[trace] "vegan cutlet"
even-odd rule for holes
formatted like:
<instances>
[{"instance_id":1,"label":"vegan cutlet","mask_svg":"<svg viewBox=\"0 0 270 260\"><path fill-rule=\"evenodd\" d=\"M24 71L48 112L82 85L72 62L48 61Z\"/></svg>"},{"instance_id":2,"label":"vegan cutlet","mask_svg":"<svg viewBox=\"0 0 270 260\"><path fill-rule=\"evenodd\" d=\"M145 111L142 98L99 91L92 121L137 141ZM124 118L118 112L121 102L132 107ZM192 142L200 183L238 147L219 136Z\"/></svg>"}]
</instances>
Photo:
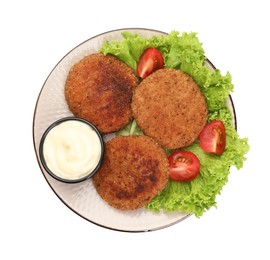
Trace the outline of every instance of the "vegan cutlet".
<instances>
[{"instance_id":1,"label":"vegan cutlet","mask_svg":"<svg viewBox=\"0 0 270 260\"><path fill-rule=\"evenodd\" d=\"M133 136L121 136L113 138L105 144L105 155L103 163L100 169L93 177L93 181L97 191L104 200L110 205L115 208L123 210L133 210L144 206L164 189L167 183L169 167L167 157L163 149L157 143L147 136L131 135Z\"/></svg>"},{"instance_id":2,"label":"vegan cutlet","mask_svg":"<svg viewBox=\"0 0 270 260\"><path fill-rule=\"evenodd\" d=\"M112 55L104 55L100 53L95 53L85 57L73 66L70 70L65 85L65 97L70 110L76 116L81 117L95 124L102 133L107 133L119 130L127 124L128 124L132 117L131 106L131 102L134 88L138 85L138 79L130 67Z\"/></svg>"},{"instance_id":3,"label":"vegan cutlet","mask_svg":"<svg viewBox=\"0 0 270 260\"><path fill-rule=\"evenodd\" d=\"M143 130L145 134L155 139L162 146L170 149L174 149L184 147L189 145L195 141L206 123L208 114L206 101L205 98L196 82L187 74L180 70L165 68L156 71L141 82L134 92L132 104L133 115L139 127Z\"/></svg>"}]
</instances>

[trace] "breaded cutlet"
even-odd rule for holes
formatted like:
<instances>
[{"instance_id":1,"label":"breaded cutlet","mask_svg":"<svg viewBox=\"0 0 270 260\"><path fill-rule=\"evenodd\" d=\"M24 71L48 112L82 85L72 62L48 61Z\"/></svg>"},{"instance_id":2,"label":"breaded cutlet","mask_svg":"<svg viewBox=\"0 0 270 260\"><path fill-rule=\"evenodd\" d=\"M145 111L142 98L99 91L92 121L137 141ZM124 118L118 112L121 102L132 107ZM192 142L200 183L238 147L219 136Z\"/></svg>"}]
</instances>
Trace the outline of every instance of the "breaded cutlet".
<instances>
[{"instance_id":1,"label":"breaded cutlet","mask_svg":"<svg viewBox=\"0 0 270 260\"><path fill-rule=\"evenodd\" d=\"M95 53L85 57L73 66L70 70L68 74L65 86L65 97L70 110L76 116L81 117L95 124L102 133L107 133L116 131L128 124L132 117L131 108L131 102L134 89L138 84L138 79L131 68L121 61L111 55L104 55L100 53Z\"/></svg>"},{"instance_id":2,"label":"breaded cutlet","mask_svg":"<svg viewBox=\"0 0 270 260\"><path fill-rule=\"evenodd\" d=\"M147 136L132 135L130 136L122 136L116 137L109 141L105 145L105 154L103 163L100 169L93 177L93 181L97 191L102 198L111 206L117 209L126 210L133 210L144 206L164 189L167 183L169 167L167 157L165 152L157 143Z\"/></svg>"},{"instance_id":3,"label":"breaded cutlet","mask_svg":"<svg viewBox=\"0 0 270 260\"><path fill-rule=\"evenodd\" d=\"M147 135L153 138L162 146L171 149L181 148L189 145L195 141L206 123L208 115L207 104L205 98L196 82L187 74L180 70L165 68L156 71L143 80L135 90L132 101L132 107L133 115L138 125L143 131Z\"/></svg>"}]
</instances>

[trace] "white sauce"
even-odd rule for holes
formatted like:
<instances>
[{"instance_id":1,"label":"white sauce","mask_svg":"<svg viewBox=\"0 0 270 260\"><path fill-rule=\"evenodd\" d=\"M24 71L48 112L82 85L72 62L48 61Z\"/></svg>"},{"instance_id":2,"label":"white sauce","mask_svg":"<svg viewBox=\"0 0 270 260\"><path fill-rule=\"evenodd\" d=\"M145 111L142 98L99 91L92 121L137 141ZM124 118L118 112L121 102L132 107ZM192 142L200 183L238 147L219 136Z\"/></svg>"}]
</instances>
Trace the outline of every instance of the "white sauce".
<instances>
[{"instance_id":1,"label":"white sauce","mask_svg":"<svg viewBox=\"0 0 270 260\"><path fill-rule=\"evenodd\" d=\"M70 121L65 121L52 128L47 135L43 145L43 150L44 158L49 169L56 175L62 178L72 180L81 178L93 171L99 162L101 155L101 142L96 132L92 128L92 127L80 121L74 120L68 120Z\"/></svg>"}]
</instances>

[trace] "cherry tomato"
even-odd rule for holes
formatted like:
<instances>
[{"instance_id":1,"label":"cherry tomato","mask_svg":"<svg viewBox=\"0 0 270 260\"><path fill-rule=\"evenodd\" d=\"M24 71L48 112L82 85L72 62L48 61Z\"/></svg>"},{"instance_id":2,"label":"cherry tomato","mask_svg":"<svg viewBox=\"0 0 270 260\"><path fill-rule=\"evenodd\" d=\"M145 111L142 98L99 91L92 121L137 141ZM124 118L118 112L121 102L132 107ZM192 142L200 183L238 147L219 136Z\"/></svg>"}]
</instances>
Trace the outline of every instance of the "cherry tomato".
<instances>
[{"instance_id":1,"label":"cherry tomato","mask_svg":"<svg viewBox=\"0 0 270 260\"><path fill-rule=\"evenodd\" d=\"M191 180L197 177L199 173L200 169L200 164L199 160L195 154L191 152L183 150L180 150L173 153L168 157L169 161L170 170L169 174L169 178L175 181L184 181Z\"/></svg>"},{"instance_id":2,"label":"cherry tomato","mask_svg":"<svg viewBox=\"0 0 270 260\"><path fill-rule=\"evenodd\" d=\"M221 155L224 151L226 144L226 134L224 125L222 121L218 120L210 122L206 125L200 134L200 145L201 147L204 151L212 154Z\"/></svg>"},{"instance_id":3,"label":"cherry tomato","mask_svg":"<svg viewBox=\"0 0 270 260\"><path fill-rule=\"evenodd\" d=\"M145 49L141 56L137 65L137 73L139 77L144 78L145 78L155 71L164 67L164 60L162 55L160 51L155 48L149 48Z\"/></svg>"}]
</instances>

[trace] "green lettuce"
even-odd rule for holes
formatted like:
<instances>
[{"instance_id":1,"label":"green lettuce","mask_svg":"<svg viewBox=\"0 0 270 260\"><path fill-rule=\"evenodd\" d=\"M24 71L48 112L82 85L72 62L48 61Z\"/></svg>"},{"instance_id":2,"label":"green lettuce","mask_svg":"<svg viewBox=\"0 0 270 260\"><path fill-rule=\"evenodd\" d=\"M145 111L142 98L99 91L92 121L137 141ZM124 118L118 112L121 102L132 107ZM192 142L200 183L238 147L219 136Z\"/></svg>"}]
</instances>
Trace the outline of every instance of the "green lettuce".
<instances>
[{"instance_id":1,"label":"green lettuce","mask_svg":"<svg viewBox=\"0 0 270 260\"><path fill-rule=\"evenodd\" d=\"M127 32L123 32L123 40L119 41L106 41L102 46L100 50L103 54L111 54L123 61L135 71L136 69L137 63L144 49L150 47L154 47L161 51L164 57L165 67L171 68L180 69L188 74L198 83L206 97L209 111L216 110L222 108L230 92L233 91L233 86L231 82L231 76L228 72L224 77L219 70L211 70L205 66L206 58L202 45L197 37L196 33L183 33L180 37L178 32L174 31L169 34L161 36L153 36L149 38L143 38L138 35Z\"/></svg>"},{"instance_id":2,"label":"green lettuce","mask_svg":"<svg viewBox=\"0 0 270 260\"><path fill-rule=\"evenodd\" d=\"M247 138L240 138L236 130L233 122L232 113L226 105L229 95L234 89L232 82L232 78L229 72L224 75L217 69L215 70L209 69L206 64L207 60L202 45L198 39L196 33L182 33L181 36L178 32L174 31L167 35L154 36L147 38L140 37L139 35L128 32L123 32L123 40L119 41L115 41L105 42L99 51L105 54L110 54L114 55L131 67L135 71L139 59L142 52L148 47L154 47L160 50L164 56L165 67L179 69L187 73L196 81L206 98L208 109L208 122L219 119L223 121L226 131L226 148L223 154L219 156L205 153L200 147L198 141L187 147L185 149L195 153L200 160L201 168L199 176L195 179L191 181L181 182L177 182L170 180L164 190L149 203L145 208L156 211L162 210L167 211L180 211L195 214L198 218L207 210L213 206L216 206L216 196L221 193L222 189L227 182L230 171L230 167L235 166L238 170L243 166L249 147ZM131 123L117 133L117 135L122 135L143 134L142 130L137 126L135 119ZM167 154L173 152L166 149Z\"/></svg>"},{"instance_id":3,"label":"green lettuce","mask_svg":"<svg viewBox=\"0 0 270 260\"><path fill-rule=\"evenodd\" d=\"M116 131L116 136L121 136L138 135L142 135L144 134L142 130L139 127L134 119L131 122L123 128L117 132Z\"/></svg>"},{"instance_id":4,"label":"green lettuce","mask_svg":"<svg viewBox=\"0 0 270 260\"><path fill-rule=\"evenodd\" d=\"M158 212L161 208L167 211L173 211L177 210L189 213L193 213L198 217L211 207L216 205L216 195L220 194L224 185L227 183L230 171L230 167L235 166L238 170L242 167L245 160L245 154L249 151L248 140L245 138L239 138L238 134L235 130L232 121L231 113L227 108L223 108L218 112L212 113L209 118L209 122L217 119L222 120L225 125L226 133L226 148L223 154L219 156L206 153L201 149L198 141L187 147L185 149L196 154L200 162L201 167L199 176L195 179L191 181L181 182L177 182L169 180L165 189L147 205L147 208Z\"/></svg>"}]
</instances>

